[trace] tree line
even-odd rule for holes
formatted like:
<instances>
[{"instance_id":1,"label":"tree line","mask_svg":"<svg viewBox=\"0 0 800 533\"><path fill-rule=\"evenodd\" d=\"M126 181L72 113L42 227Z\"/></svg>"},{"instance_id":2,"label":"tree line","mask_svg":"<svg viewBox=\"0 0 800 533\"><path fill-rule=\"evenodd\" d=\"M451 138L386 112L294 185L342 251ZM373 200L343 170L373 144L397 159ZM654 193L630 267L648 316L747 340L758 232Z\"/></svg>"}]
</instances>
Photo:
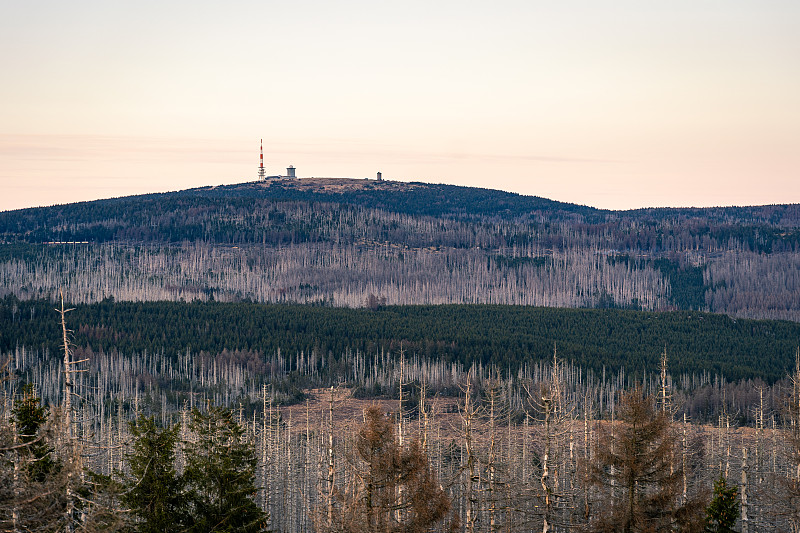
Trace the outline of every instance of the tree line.
<instances>
[{"instance_id":1,"label":"tree line","mask_svg":"<svg viewBox=\"0 0 800 533\"><path fill-rule=\"evenodd\" d=\"M109 300L77 306L72 313L75 345L82 351L161 354L171 360L186 352L215 355L224 352L248 352L253 373L260 374L277 353L288 361L280 364L288 371L325 373L346 352L359 352L369 357L382 352L396 352L402 345L408 353L433 361L469 366L474 362L508 371L529 362L547 360L555 345L563 359L595 373L624 371L641 376L658 368L658 354L666 347L670 353L674 375L716 374L726 381L758 378L770 384L784 377L793 364L791 355L800 335L800 326L794 322L735 319L722 315L694 312L646 312L611 309L561 309L492 305L388 306L375 299L375 308L352 309L317 306L206 302L121 302ZM24 349L42 354L58 352L58 324L48 318L54 305L48 300L20 300L10 296L0 300L0 352ZM313 370L297 364L296 357L302 352L306 360L316 359Z\"/></svg>"}]
</instances>

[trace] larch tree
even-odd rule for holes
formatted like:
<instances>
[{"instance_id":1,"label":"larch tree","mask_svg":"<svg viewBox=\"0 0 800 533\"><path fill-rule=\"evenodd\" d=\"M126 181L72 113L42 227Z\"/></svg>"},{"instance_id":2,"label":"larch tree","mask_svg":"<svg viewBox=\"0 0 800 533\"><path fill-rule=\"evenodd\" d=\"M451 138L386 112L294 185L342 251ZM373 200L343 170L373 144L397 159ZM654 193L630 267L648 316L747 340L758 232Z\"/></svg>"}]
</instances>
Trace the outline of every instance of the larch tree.
<instances>
[{"instance_id":1,"label":"larch tree","mask_svg":"<svg viewBox=\"0 0 800 533\"><path fill-rule=\"evenodd\" d=\"M594 480L601 493L606 504L589 523L589 530L601 532L643 532L672 531L677 528L684 530L691 530L696 527L698 506L690 505L691 501L679 504L683 475L680 461L676 459L675 449L678 444L671 428L671 417L664 411L657 410L653 398L644 394L641 388L636 388L623 394L618 410L618 421L613 433L607 431L602 435L597 453L597 462L594 468Z\"/></svg>"},{"instance_id":2,"label":"larch tree","mask_svg":"<svg viewBox=\"0 0 800 533\"><path fill-rule=\"evenodd\" d=\"M423 533L440 524L447 518L450 507L449 498L437 481L419 441L415 438L402 447L399 443L392 419L373 406L366 410L364 424L356 434L352 464L354 485L349 490L339 493L330 527L318 528L323 531L334 531L350 533ZM458 528L458 519L450 519L450 528Z\"/></svg>"}]
</instances>

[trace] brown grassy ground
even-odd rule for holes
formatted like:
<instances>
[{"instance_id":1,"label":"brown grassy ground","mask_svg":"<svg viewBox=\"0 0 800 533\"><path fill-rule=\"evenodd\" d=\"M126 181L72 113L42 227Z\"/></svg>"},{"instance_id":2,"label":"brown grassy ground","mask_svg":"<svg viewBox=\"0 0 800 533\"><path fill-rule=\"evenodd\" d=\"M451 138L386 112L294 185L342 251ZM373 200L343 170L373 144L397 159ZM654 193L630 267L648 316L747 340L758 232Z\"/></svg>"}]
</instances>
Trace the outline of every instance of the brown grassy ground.
<instances>
[{"instance_id":1,"label":"brown grassy ground","mask_svg":"<svg viewBox=\"0 0 800 533\"><path fill-rule=\"evenodd\" d=\"M338 178L332 178L313 177L309 178L287 179L278 180L283 187L309 191L319 193L340 193L359 190L386 190L391 191L408 190L422 186L422 184L413 184L395 181L368 179ZM269 187L273 181L267 181L260 184L265 187Z\"/></svg>"},{"instance_id":2,"label":"brown grassy ground","mask_svg":"<svg viewBox=\"0 0 800 533\"><path fill-rule=\"evenodd\" d=\"M349 389L335 389L333 393L333 409L334 431L344 433L360 426L364 420L364 413L367 408L374 405L379 407L385 413L396 413L398 409L398 400L377 398L373 399L363 399L353 398ZM308 402L280 408L282 419L291 422L292 433L301 433L306 431L306 425L314 432L323 423L327 425L331 393L330 389L312 389L306 391ZM461 399L449 397L428 400L428 405L432 409L436 424L440 429L442 437L450 438L458 435L462 426L462 421L458 409ZM752 447L758 440L756 428L731 426L728 432L728 438L733 456L741 455L741 447ZM688 436L701 435L707 449L720 446L720 430L714 426L688 424ZM769 449L773 440L773 429L765 428L761 437L764 446ZM412 436L419 430L419 420L410 420L407 427ZM583 420L578 418L575 422L576 434L583 434ZM607 420L589 421L594 429L609 424ZM522 431L522 426L515 426L513 430L517 438ZM782 437L782 430L777 430L776 436L779 442ZM676 430L682 431L683 423L676 423ZM534 422L529 430L534 433L536 426Z\"/></svg>"},{"instance_id":3,"label":"brown grassy ground","mask_svg":"<svg viewBox=\"0 0 800 533\"><path fill-rule=\"evenodd\" d=\"M349 389L336 389L333 393L333 407L334 431L346 431L361 425L364 420L364 413L368 407L377 406L385 413L395 413L398 409L398 400L382 399L363 399L353 398ZM308 402L280 408L281 416L284 421L291 421L292 432L303 433L306 429L306 425L313 430L319 427L322 422L328 424L328 413L330 405L331 393L330 389L313 389L305 391L308 398ZM442 431L454 431L462 422L456 409L458 398L440 398L429 400L429 405L433 410L438 424L442 426ZM418 421L414 420L410 422L412 434L418 425Z\"/></svg>"}]
</instances>

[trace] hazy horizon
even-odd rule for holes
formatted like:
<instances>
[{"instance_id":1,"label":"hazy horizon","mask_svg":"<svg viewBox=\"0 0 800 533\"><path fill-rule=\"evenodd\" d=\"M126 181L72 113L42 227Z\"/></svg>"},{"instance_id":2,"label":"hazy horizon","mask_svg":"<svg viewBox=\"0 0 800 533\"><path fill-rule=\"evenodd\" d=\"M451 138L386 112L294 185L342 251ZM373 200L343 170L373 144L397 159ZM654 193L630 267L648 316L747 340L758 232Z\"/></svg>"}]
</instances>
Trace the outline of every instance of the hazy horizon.
<instances>
[{"instance_id":1,"label":"hazy horizon","mask_svg":"<svg viewBox=\"0 0 800 533\"><path fill-rule=\"evenodd\" d=\"M618 212L657 208L678 209L745 207L755 207L769 205L779 205L796 204L800 202L791 202L763 204L749 204L709 205L705 206L697 205L647 205L636 207L617 209L612 209L574 202L567 200L542 197L541 195L520 193L513 191L485 186L471 186L452 183L418 180L395 180L383 178L384 181L394 181L402 183L423 183L431 185L449 185L480 188L529 196L533 196L565 203ZM75 203L131 197L150 194L170 193L199 188L236 185L241 185L249 183L260 183L259 179L253 179L213 184L204 184L194 185L181 189L169 189L146 191L142 192L93 198L80 199L72 201L30 206L14 207L6 209L0 209L0 212L43 207L49 207L57 205L66 205ZM340 176L336 177L308 176L298 176L295 180L312 179L342 179L347 180L354 179L375 181L375 177L354 177Z\"/></svg>"},{"instance_id":2,"label":"hazy horizon","mask_svg":"<svg viewBox=\"0 0 800 533\"><path fill-rule=\"evenodd\" d=\"M497 189L607 209L800 203L800 4L784 0L711 2L683 0L657 6L631 0L542 2L505 1L376 3L350 0L334 4L322 2L187 2L119 4L85 0L68 3L48 1L9 4L0 23L4 83L0 87L0 206L1 210L255 180L259 139L263 138L267 174L279 174L293 164L299 176L374 178L380 170L385 179L444 183Z\"/></svg>"}]
</instances>

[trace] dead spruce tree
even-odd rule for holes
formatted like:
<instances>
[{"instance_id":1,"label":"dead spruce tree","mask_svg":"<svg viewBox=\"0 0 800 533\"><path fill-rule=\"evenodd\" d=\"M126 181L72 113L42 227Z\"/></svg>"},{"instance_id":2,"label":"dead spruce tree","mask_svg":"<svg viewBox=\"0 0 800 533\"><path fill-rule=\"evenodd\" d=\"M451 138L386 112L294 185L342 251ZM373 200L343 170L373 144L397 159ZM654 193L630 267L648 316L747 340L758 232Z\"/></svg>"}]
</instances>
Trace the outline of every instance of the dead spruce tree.
<instances>
[{"instance_id":1,"label":"dead spruce tree","mask_svg":"<svg viewBox=\"0 0 800 533\"><path fill-rule=\"evenodd\" d=\"M61 446L66 456L66 481L64 489L66 501L66 507L64 515L67 531L72 531L75 526L74 522L79 518L80 514L77 509L79 497L76 488L83 483L83 465L79 441L76 434L73 407L73 397L76 396L74 374L85 371L74 366L88 361L85 359L74 361L72 346L70 340L71 331L66 327L66 314L75 309L65 309L63 291L59 290L60 308L56 309L60 316L60 322L62 333L64 387L62 408L64 429L61 435L63 439Z\"/></svg>"},{"instance_id":2,"label":"dead spruce tree","mask_svg":"<svg viewBox=\"0 0 800 533\"><path fill-rule=\"evenodd\" d=\"M784 433L787 447L788 463L785 473L779 479L780 490L776 491L776 515L780 518L789 526L792 533L800 533L800 347L796 353L796 362L794 371L791 377L791 390L787 397L785 428Z\"/></svg>"},{"instance_id":3,"label":"dead spruce tree","mask_svg":"<svg viewBox=\"0 0 800 533\"><path fill-rule=\"evenodd\" d=\"M575 481L567 478L575 475L575 469L570 467L575 465L574 428L574 410L567 397L563 363L559 361L554 349L552 365L548 376L534 388L528 387L528 402L539 423L536 433L538 437L533 443L538 461L538 478L532 482L532 494L536 502L535 511L541 523L540 530L544 533L568 526L568 513L575 505Z\"/></svg>"},{"instance_id":4,"label":"dead spruce tree","mask_svg":"<svg viewBox=\"0 0 800 533\"><path fill-rule=\"evenodd\" d=\"M475 370L473 366L467 373L465 379L466 383L463 387L464 403L460 410L460 415L462 424L461 437L462 445L461 464L460 469L463 480L463 493L462 497L465 532L474 533L478 519L479 502L478 493L480 480L477 447L477 426L482 410L475 402L473 381Z\"/></svg>"},{"instance_id":5,"label":"dead spruce tree","mask_svg":"<svg viewBox=\"0 0 800 533\"><path fill-rule=\"evenodd\" d=\"M484 458L485 468L482 474L482 490L481 498L487 519L488 531L492 532L504 530L502 516L507 524L511 521L508 515L509 508L507 495L509 487L508 470L508 464L503 461L501 450L502 445L499 425L508 415L508 407L505 403L501 388L501 382L494 368L485 384L484 400L486 418L486 449Z\"/></svg>"}]
</instances>

